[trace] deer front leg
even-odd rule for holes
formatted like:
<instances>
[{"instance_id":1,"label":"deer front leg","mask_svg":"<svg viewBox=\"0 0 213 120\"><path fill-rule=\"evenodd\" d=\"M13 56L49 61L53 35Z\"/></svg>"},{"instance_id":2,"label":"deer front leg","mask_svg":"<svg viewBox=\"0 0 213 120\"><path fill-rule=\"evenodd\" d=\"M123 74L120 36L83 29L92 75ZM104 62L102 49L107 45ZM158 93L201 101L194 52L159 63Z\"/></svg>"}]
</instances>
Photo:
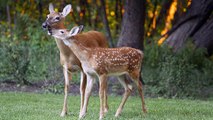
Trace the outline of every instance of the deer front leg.
<instances>
[{"instance_id":1,"label":"deer front leg","mask_svg":"<svg viewBox=\"0 0 213 120\"><path fill-rule=\"evenodd\" d=\"M84 103L85 92L87 80L86 79L86 75L82 70L81 72L81 76L80 87L81 101L80 111L82 111L82 110Z\"/></svg>"},{"instance_id":2,"label":"deer front leg","mask_svg":"<svg viewBox=\"0 0 213 120\"><path fill-rule=\"evenodd\" d=\"M70 71L68 71L68 67L66 63L63 67L63 71L65 80L64 93L64 99L63 108L60 116L63 117L67 114L67 99L68 95L69 81L69 76L71 80L71 73L67 73Z\"/></svg>"},{"instance_id":3,"label":"deer front leg","mask_svg":"<svg viewBox=\"0 0 213 120\"><path fill-rule=\"evenodd\" d=\"M107 80L106 82L106 87L104 91L104 113L107 113L109 108L108 103L107 91L108 89Z\"/></svg>"},{"instance_id":4,"label":"deer front leg","mask_svg":"<svg viewBox=\"0 0 213 120\"><path fill-rule=\"evenodd\" d=\"M99 77L99 82L100 86L99 84L99 90L100 104L100 112L99 119L102 119L104 116L104 106L105 108L104 101L107 99L105 97L107 96L103 94L107 91L106 90L107 84L106 75L102 75L100 76Z\"/></svg>"},{"instance_id":5,"label":"deer front leg","mask_svg":"<svg viewBox=\"0 0 213 120\"><path fill-rule=\"evenodd\" d=\"M80 119L84 117L86 114L88 104L89 98L91 94L92 89L95 78L96 77L87 74L86 76L87 80L86 88L85 93L84 99L84 103L79 115L79 117Z\"/></svg>"}]
</instances>

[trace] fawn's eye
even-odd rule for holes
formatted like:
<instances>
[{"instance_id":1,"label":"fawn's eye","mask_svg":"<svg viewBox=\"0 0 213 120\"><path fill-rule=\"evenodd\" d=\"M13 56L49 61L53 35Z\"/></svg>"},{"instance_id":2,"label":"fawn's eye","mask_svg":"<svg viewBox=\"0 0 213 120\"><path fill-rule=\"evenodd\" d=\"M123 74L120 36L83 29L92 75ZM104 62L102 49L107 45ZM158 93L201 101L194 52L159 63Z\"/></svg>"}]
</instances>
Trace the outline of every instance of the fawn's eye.
<instances>
[{"instance_id":1,"label":"fawn's eye","mask_svg":"<svg viewBox=\"0 0 213 120\"><path fill-rule=\"evenodd\" d=\"M57 17L54 19L58 20L61 18Z\"/></svg>"},{"instance_id":2,"label":"fawn's eye","mask_svg":"<svg viewBox=\"0 0 213 120\"><path fill-rule=\"evenodd\" d=\"M64 31L59 31L62 33L64 33Z\"/></svg>"}]
</instances>

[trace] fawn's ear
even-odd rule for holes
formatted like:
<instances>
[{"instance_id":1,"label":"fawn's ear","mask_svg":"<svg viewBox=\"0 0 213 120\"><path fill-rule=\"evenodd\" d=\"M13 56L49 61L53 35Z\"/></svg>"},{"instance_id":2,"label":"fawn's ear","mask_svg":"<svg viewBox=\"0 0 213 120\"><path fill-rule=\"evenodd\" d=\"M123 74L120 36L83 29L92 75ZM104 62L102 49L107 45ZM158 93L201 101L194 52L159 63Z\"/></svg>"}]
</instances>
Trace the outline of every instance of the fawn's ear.
<instances>
[{"instance_id":1,"label":"fawn's ear","mask_svg":"<svg viewBox=\"0 0 213 120\"><path fill-rule=\"evenodd\" d=\"M54 9L53 4L51 2L49 5L49 11L50 13L54 13L55 12Z\"/></svg>"},{"instance_id":2,"label":"fawn's ear","mask_svg":"<svg viewBox=\"0 0 213 120\"><path fill-rule=\"evenodd\" d=\"M84 27L85 26L81 25L80 24L78 33L81 33L83 31Z\"/></svg>"},{"instance_id":3,"label":"fawn's ear","mask_svg":"<svg viewBox=\"0 0 213 120\"><path fill-rule=\"evenodd\" d=\"M69 34L70 38L72 36L74 36L78 34L80 29L79 26L77 26L73 27L70 31Z\"/></svg>"},{"instance_id":4,"label":"fawn's ear","mask_svg":"<svg viewBox=\"0 0 213 120\"><path fill-rule=\"evenodd\" d=\"M65 6L62 13L63 17L65 17L71 12L71 8L72 8L71 4L69 4Z\"/></svg>"}]
</instances>

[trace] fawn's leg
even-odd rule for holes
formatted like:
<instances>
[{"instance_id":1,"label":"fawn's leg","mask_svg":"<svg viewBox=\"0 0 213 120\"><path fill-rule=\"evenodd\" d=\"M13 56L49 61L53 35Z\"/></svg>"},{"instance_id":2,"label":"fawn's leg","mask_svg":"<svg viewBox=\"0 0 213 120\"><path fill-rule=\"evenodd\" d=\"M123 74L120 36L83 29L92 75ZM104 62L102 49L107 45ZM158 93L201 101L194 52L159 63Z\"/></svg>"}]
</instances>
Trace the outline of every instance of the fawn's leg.
<instances>
[{"instance_id":1,"label":"fawn's leg","mask_svg":"<svg viewBox=\"0 0 213 120\"><path fill-rule=\"evenodd\" d=\"M107 93L108 88L107 79L106 82L106 86L104 92L104 113L107 113L109 108L108 104L108 100Z\"/></svg>"},{"instance_id":2,"label":"fawn's leg","mask_svg":"<svg viewBox=\"0 0 213 120\"><path fill-rule=\"evenodd\" d=\"M104 101L105 97L104 92L106 92L107 83L107 79L105 78L107 78L105 74L104 75L100 75L99 78L99 90L100 104L100 112L99 119L102 119L104 116Z\"/></svg>"},{"instance_id":3,"label":"fawn's leg","mask_svg":"<svg viewBox=\"0 0 213 120\"><path fill-rule=\"evenodd\" d=\"M85 92L87 80L86 79L86 74L82 71L81 70L81 74L80 87L81 101L80 112L82 110L84 102Z\"/></svg>"},{"instance_id":4,"label":"fawn's leg","mask_svg":"<svg viewBox=\"0 0 213 120\"><path fill-rule=\"evenodd\" d=\"M80 110L79 118L83 118L84 117L86 113L89 100L89 96L90 97L93 85L94 80L95 82L95 77L87 74L86 76L87 78L86 90L85 91L84 102L81 112Z\"/></svg>"},{"instance_id":5,"label":"fawn's leg","mask_svg":"<svg viewBox=\"0 0 213 120\"><path fill-rule=\"evenodd\" d=\"M118 117L122 111L123 107L124 107L125 103L132 91L132 87L129 83L125 76L126 75L121 75L123 76L119 76L118 79L120 83L121 83L125 90L125 92L123 96L122 100L116 112L115 116Z\"/></svg>"},{"instance_id":6,"label":"fawn's leg","mask_svg":"<svg viewBox=\"0 0 213 120\"><path fill-rule=\"evenodd\" d=\"M133 79L136 84L141 98L142 104L142 109L145 114L147 112L145 104L144 96L142 86L142 78L140 72L136 72L138 71L131 73L130 75L132 79Z\"/></svg>"}]
</instances>

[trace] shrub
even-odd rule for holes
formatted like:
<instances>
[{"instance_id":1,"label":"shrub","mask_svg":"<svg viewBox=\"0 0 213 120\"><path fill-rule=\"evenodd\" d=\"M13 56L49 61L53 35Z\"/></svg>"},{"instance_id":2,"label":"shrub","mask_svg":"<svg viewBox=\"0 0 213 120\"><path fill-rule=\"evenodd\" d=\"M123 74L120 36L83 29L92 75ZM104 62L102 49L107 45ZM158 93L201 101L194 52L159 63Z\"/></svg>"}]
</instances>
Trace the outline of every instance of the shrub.
<instances>
[{"instance_id":1,"label":"shrub","mask_svg":"<svg viewBox=\"0 0 213 120\"><path fill-rule=\"evenodd\" d=\"M153 44L149 45L146 45L145 55L144 66L143 73L144 71L144 78L147 84L148 88L146 91L151 95L157 96L170 97L168 98L175 97L194 97L201 96L203 88L212 86L213 75L211 74L213 69L211 66L213 66L213 62L208 59L205 55L205 50L201 49L195 49L192 43L187 43L186 47L179 51L180 52L175 53L169 48L165 46L158 46Z\"/></svg>"},{"instance_id":2,"label":"shrub","mask_svg":"<svg viewBox=\"0 0 213 120\"><path fill-rule=\"evenodd\" d=\"M26 16L21 17L16 19L18 23L16 27L11 29L4 29L7 24L0 26L1 32L2 32L0 48L0 57L1 61L0 66L1 69L0 74L0 81L11 80L23 84L28 84L35 81L42 80L59 79L60 74L62 74L60 67L59 60L59 54L54 40L48 40L46 33L44 33L39 22L33 21Z\"/></svg>"}]
</instances>

